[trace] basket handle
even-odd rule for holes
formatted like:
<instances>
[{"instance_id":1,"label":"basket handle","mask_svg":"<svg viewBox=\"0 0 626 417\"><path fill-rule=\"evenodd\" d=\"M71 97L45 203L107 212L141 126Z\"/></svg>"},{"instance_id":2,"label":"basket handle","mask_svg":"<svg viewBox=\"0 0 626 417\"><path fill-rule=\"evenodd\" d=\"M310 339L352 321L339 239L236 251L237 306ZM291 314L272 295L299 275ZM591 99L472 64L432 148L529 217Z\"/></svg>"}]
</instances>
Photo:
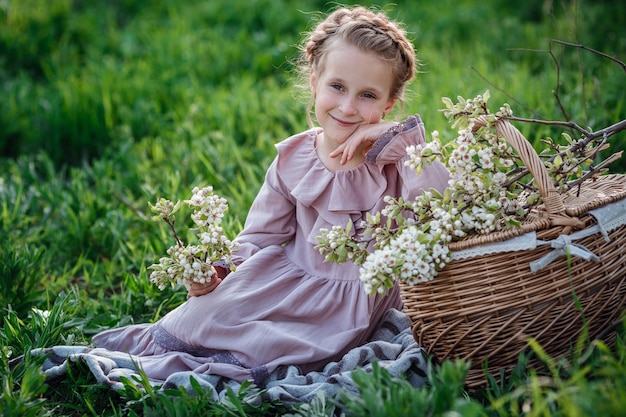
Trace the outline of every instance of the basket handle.
<instances>
[{"instance_id":1,"label":"basket handle","mask_svg":"<svg viewBox=\"0 0 626 417\"><path fill-rule=\"evenodd\" d=\"M518 129L505 119L498 119L493 125L496 131L500 136L504 137L507 142L518 154L524 164L528 169L535 181L541 195L552 226L562 226L580 228L584 228L584 222L577 218L567 215L565 206L560 194L554 185L541 159L531 144L522 134ZM476 120L477 126L483 126L487 125L487 120L485 116L479 116Z\"/></svg>"}]
</instances>

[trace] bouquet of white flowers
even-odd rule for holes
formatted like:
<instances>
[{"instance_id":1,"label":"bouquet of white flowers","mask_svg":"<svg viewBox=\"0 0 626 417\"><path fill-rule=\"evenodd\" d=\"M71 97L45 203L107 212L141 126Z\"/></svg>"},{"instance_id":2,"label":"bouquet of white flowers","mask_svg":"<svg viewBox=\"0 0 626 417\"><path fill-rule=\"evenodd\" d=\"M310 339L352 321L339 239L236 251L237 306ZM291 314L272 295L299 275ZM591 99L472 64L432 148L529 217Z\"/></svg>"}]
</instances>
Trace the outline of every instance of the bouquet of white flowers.
<instances>
[{"instance_id":1,"label":"bouquet of white flowers","mask_svg":"<svg viewBox=\"0 0 626 417\"><path fill-rule=\"evenodd\" d=\"M156 213L155 220L163 220L171 227L176 243L167 250L168 257L160 258L159 263L151 265L148 269L152 270L149 280L162 290L168 286L184 285L188 290L192 283L205 283L210 281L214 271L213 262L222 261L230 264L232 270L231 252L237 249L237 244L226 237L220 224L228 207L226 200L215 194L211 186L202 188L194 187L191 199L183 201L193 210L191 217L196 226L195 231L199 245L185 245L179 237L174 226L175 222L175 214L181 206L181 202L174 203L169 200L162 198L150 207Z\"/></svg>"},{"instance_id":2,"label":"bouquet of white flowers","mask_svg":"<svg viewBox=\"0 0 626 417\"><path fill-rule=\"evenodd\" d=\"M439 158L450 171L449 185L443 194L433 190L424 193L413 201L405 201L401 198L386 197L387 207L380 212L367 217L364 234L355 236L351 231L354 225L334 226L331 230L323 229L318 239L318 249L329 261L341 263L349 260L360 266L360 276L369 294L384 294L397 280L411 285L432 280L450 261L449 242L460 240L469 235L484 234L520 227L522 221L532 209L542 202L541 196L528 177L523 162L503 137L497 133L493 125L498 120L512 117L511 108L505 104L495 113L490 113L487 107L489 91L468 101L459 96L457 104L446 98L442 99L447 107L442 111L458 133L456 140L443 144L437 131L433 132L431 143L406 148L410 159L406 162L419 175L424 166ZM589 146L578 146L576 154L570 151L570 147L559 147L550 142L558 155L545 161L546 168L561 189L568 186L568 181L583 176L583 166L591 162Z\"/></svg>"}]
</instances>

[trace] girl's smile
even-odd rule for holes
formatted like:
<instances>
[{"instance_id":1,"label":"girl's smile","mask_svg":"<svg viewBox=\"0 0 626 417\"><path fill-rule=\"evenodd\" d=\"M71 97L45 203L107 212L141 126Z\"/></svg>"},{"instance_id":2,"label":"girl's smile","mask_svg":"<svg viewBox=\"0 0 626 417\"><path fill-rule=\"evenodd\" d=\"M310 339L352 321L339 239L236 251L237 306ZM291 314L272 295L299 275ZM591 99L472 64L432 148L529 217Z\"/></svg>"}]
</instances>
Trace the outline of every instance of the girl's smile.
<instances>
[{"instance_id":1,"label":"girl's smile","mask_svg":"<svg viewBox=\"0 0 626 417\"><path fill-rule=\"evenodd\" d=\"M345 126L351 126L357 124L357 122L350 122L341 120L337 118L332 115L329 116L336 121L338 123Z\"/></svg>"}]
</instances>

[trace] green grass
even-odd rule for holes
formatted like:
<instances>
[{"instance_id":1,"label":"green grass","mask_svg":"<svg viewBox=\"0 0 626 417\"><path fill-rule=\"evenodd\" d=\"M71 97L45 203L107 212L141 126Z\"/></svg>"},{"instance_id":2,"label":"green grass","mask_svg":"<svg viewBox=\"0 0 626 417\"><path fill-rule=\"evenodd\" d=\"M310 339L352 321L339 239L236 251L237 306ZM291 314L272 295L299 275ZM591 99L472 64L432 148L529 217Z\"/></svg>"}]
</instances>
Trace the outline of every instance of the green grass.
<instances>
[{"instance_id":1,"label":"green grass","mask_svg":"<svg viewBox=\"0 0 626 417\"><path fill-rule=\"evenodd\" d=\"M209 402L205 394L138 392L130 381L123 394L97 386L88 371L78 367L61 382L47 385L39 373L36 358L10 370L9 360L38 346L87 343L95 332L124 324L155 321L185 300L183 291L159 290L148 282L146 270L172 244L166 227L150 220L149 203L160 197L187 198L194 186L211 185L230 202L225 228L232 237L238 232L274 153L274 143L306 128L305 100L294 88L293 62L297 44L315 12L332 6L323 1L234 0L222 2L111 0L104 2L57 0L0 0L0 303L4 318L0 325L0 365L2 377L0 408L4 415L194 415ZM604 1L555 2L534 0L516 4L503 0L468 1L434 0L384 6L390 15L406 22L423 64L402 114L420 112L428 129L452 135L441 112L441 97L471 97L490 88L493 104L509 102L518 116L557 120L568 118L596 130L626 118L624 95L626 73L619 65L590 52L547 42L552 38L580 44L626 60L626 4ZM543 358L547 367L529 372L520 357L519 371L506 383L494 383L481 392L467 392L463 387L467 363L445 362L434 369L429 387L418 391L380 369L358 378L363 400L346 395L341 406L332 399L321 397L295 411L278 404L266 404L260 408L241 403L245 393L232 393L229 404L211 404L214 415L330 415L342 407L357 415L401 415L420 409L426 415L552 415L616 415L624 409L626 379L624 337L621 329L613 351L600 343L579 345L569 358ZM557 136L556 130L525 123L519 128L538 148L544 135ZM624 132L609 139L614 151L626 149ZM555 62L546 51L551 47L560 62L559 85ZM625 161L612 164L612 172L626 173ZM566 116L552 93L557 87ZM46 319L37 311L51 311Z\"/></svg>"}]
</instances>

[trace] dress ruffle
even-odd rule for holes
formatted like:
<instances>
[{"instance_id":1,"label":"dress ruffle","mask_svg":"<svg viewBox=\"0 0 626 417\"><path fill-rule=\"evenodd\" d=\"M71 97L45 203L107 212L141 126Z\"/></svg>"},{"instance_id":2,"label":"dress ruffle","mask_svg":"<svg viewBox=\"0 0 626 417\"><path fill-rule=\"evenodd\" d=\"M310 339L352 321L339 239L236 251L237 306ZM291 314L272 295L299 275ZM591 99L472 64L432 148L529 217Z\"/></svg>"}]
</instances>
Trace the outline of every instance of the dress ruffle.
<instances>
[{"instance_id":1,"label":"dress ruffle","mask_svg":"<svg viewBox=\"0 0 626 417\"><path fill-rule=\"evenodd\" d=\"M355 225L350 232L354 235L360 232L359 223L363 212L369 212L382 200L388 190L388 183L383 171L388 164L403 164L406 157L406 147L424 142L424 129L420 116L414 115L381 135L368 153L364 162L351 169L332 171L328 169L317 156L315 145L317 135L321 133L321 129L312 129L290 138L276 145L278 153L278 170L284 183L291 191L292 197L304 205L317 211L319 216L306 241L316 245L320 229L330 229L335 225L346 226L350 221ZM367 191L357 187L353 184L367 184ZM402 134L413 129L412 135ZM392 138L394 143L390 145Z\"/></svg>"}]
</instances>

